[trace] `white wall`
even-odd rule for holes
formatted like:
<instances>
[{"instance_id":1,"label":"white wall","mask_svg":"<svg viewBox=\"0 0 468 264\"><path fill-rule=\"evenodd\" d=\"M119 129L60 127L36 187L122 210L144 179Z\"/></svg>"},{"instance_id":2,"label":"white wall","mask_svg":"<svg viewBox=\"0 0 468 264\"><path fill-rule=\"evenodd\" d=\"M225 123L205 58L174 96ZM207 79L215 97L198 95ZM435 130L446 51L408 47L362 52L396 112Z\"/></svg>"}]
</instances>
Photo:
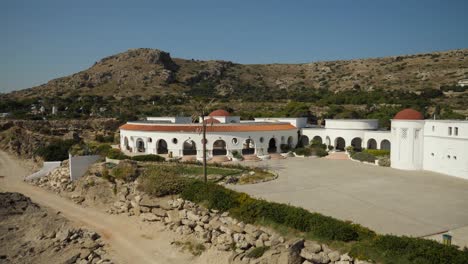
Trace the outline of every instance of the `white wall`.
<instances>
[{"instance_id":1,"label":"white wall","mask_svg":"<svg viewBox=\"0 0 468 264\"><path fill-rule=\"evenodd\" d=\"M424 142L423 165L424 169L468 179L468 122L464 121L426 120L424 128ZM452 134L449 136L449 127L452 127ZM458 135L455 135L455 128L458 128Z\"/></svg>"},{"instance_id":2,"label":"white wall","mask_svg":"<svg viewBox=\"0 0 468 264\"><path fill-rule=\"evenodd\" d=\"M377 130L378 128L378 120L376 119L325 119L325 128L330 129L342 129L349 130L353 129L366 130Z\"/></svg>"},{"instance_id":3,"label":"white wall","mask_svg":"<svg viewBox=\"0 0 468 264\"><path fill-rule=\"evenodd\" d=\"M254 118L255 122L282 122L289 123L296 127L297 128L303 128L307 126L307 119L306 117L290 118L280 118L270 117L262 118L264 117L260 118Z\"/></svg>"},{"instance_id":4,"label":"white wall","mask_svg":"<svg viewBox=\"0 0 468 264\"><path fill-rule=\"evenodd\" d=\"M391 163L391 167L399 169L412 170L418 170L423 168L423 164L424 134L423 130L424 128L424 120L392 120L391 129L392 136Z\"/></svg>"},{"instance_id":5,"label":"white wall","mask_svg":"<svg viewBox=\"0 0 468 264\"><path fill-rule=\"evenodd\" d=\"M150 121L158 121L174 123L179 124L184 124L193 122L191 117L147 117L147 120Z\"/></svg>"}]
</instances>

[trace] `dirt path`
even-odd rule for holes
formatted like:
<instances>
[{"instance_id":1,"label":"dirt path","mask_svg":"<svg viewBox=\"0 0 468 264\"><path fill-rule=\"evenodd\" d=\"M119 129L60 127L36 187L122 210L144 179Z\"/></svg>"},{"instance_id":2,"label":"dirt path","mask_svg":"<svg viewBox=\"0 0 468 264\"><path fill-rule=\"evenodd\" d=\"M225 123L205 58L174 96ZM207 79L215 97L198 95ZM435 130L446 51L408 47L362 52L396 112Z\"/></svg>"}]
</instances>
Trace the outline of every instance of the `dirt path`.
<instances>
[{"instance_id":1,"label":"dirt path","mask_svg":"<svg viewBox=\"0 0 468 264\"><path fill-rule=\"evenodd\" d=\"M150 228L145 228L145 224L140 222L135 219L124 216L110 215L92 208L84 208L68 200L47 191L23 182L22 180L24 176L28 175L30 171L23 161L18 160L10 156L4 152L0 151L0 191L8 191L19 192L31 198L34 202L60 212L65 217L76 224L92 229L101 234L106 243L110 245L112 249L111 253L119 263L193 263L193 257L187 254L182 253L169 244L174 235L170 232L159 230L155 230L154 225Z\"/></svg>"}]
</instances>

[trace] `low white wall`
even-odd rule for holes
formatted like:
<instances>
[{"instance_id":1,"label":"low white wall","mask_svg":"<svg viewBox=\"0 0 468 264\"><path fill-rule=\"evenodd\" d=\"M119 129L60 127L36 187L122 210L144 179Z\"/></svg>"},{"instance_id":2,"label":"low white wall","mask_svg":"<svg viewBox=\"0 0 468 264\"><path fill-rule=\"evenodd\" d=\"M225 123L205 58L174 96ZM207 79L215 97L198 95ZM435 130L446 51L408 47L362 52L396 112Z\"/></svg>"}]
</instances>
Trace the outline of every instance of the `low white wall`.
<instances>
[{"instance_id":1,"label":"low white wall","mask_svg":"<svg viewBox=\"0 0 468 264\"><path fill-rule=\"evenodd\" d=\"M46 175L53 170L61 165L62 162L60 161L54 161L52 162L44 162L43 167L39 171L32 174L26 177L25 180L31 180L36 179L42 177Z\"/></svg>"},{"instance_id":2,"label":"low white wall","mask_svg":"<svg viewBox=\"0 0 468 264\"><path fill-rule=\"evenodd\" d=\"M79 156L72 157L70 154L69 156L69 157L70 179L73 181L78 179L85 174L91 164L95 163L100 157L99 155Z\"/></svg>"}]
</instances>

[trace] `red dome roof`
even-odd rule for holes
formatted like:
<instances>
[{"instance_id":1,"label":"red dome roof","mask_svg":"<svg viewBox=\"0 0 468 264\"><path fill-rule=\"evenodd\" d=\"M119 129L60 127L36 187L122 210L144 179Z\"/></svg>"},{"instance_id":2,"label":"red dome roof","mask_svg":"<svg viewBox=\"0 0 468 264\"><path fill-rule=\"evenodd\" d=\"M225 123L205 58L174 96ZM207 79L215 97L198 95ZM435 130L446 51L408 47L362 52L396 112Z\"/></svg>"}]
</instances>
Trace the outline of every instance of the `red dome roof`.
<instances>
[{"instance_id":1,"label":"red dome roof","mask_svg":"<svg viewBox=\"0 0 468 264\"><path fill-rule=\"evenodd\" d=\"M413 109L408 108L401 111L396 114L393 119L396 120L423 120L424 118L424 117L421 112L417 111Z\"/></svg>"},{"instance_id":2,"label":"red dome roof","mask_svg":"<svg viewBox=\"0 0 468 264\"><path fill-rule=\"evenodd\" d=\"M210 113L209 116L230 116L230 113L225 110L221 109L217 109L219 110L216 110Z\"/></svg>"},{"instance_id":3,"label":"red dome roof","mask_svg":"<svg viewBox=\"0 0 468 264\"><path fill-rule=\"evenodd\" d=\"M209 124L220 123L220 121L216 119L212 118L208 118L210 119L206 119L205 118L204 123Z\"/></svg>"}]
</instances>

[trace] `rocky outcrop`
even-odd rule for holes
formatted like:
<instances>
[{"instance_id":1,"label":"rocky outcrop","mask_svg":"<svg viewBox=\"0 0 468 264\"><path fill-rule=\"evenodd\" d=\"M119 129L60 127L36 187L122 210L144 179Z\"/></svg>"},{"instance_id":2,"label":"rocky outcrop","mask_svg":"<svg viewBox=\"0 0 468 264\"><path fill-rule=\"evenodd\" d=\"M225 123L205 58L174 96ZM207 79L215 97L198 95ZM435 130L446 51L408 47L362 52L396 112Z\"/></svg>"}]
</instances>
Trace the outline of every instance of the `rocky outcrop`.
<instances>
[{"instance_id":1,"label":"rocky outcrop","mask_svg":"<svg viewBox=\"0 0 468 264\"><path fill-rule=\"evenodd\" d=\"M0 263L35 263L39 264L54 263L62 263L95 264L97 263L108 264L114 263L110 259L105 244L100 240L100 235L95 232L79 228L71 227L67 220L58 214L51 213L32 202L30 198L18 193L0 193Z\"/></svg>"}]
</instances>

